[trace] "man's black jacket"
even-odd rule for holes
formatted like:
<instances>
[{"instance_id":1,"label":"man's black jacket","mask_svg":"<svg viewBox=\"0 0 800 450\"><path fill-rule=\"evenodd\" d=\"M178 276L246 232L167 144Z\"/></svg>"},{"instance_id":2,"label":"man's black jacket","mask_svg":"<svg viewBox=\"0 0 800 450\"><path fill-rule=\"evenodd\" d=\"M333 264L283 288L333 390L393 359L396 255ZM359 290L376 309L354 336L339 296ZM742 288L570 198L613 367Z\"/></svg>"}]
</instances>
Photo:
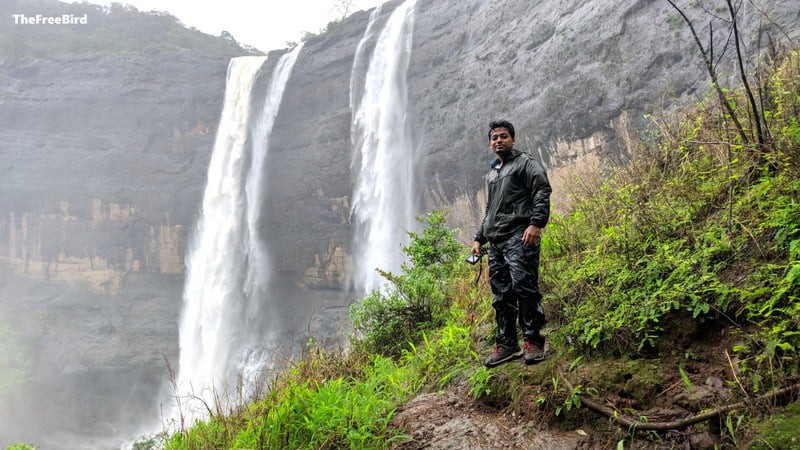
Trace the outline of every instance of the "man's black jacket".
<instances>
[{"instance_id":1,"label":"man's black jacket","mask_svg":"<svg viewBox=\"0 0 800 450\"><path fill-rule=\"evenodd\" d=\"M488 198L483 221L474 239L482 244L491 241L502 240L532 225L543 229L549 220L550 210L550 195L552 191L545 170L531 155L513 149L510 157L505 160L501 168L497 168L499 160L494 161L488 176Z\"/></svg>"}]
</instances>

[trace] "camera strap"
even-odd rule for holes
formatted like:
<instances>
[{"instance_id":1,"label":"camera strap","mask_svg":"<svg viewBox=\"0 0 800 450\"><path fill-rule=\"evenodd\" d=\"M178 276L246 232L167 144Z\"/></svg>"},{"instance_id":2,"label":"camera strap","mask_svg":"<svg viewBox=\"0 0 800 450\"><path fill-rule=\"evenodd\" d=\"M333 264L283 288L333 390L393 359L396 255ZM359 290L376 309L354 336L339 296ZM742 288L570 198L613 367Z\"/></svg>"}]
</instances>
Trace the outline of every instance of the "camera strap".
<instances>
[{"instance_id":1,"label":"camera strap","mask_svg":"<svg viewBox=\"0 0 800 450\"><path fill-rule=\"evenodd\" d=\"M479 283L480 277L481 279L483 269L482 258L478 260L479 270L479 271L474 281L473 282L474 285L477 285Z\"/></svg>"},{"instance_id":2,"label":"camera strap","mask_svg":"<svg viewBox=\"0 0 800 450\"><path fill-rule=\"evenodd\" d=\"M488 246L482 246L480 249L479 254L479 258L477 263L479 266L479 270L478 274L473 283L475 285L477 285L481 277L483 269L482 259L484 255L487 255L489 251Z\"/></svg>"}]
</instances>

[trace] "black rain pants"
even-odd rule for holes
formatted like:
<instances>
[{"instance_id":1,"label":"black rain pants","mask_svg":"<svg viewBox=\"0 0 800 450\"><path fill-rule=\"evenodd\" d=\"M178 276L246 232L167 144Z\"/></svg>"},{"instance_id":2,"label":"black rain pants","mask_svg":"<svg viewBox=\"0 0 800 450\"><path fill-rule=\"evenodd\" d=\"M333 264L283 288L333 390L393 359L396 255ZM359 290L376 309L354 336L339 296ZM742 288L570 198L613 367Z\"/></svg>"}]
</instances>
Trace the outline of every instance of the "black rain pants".
<instances>
[{"instance_id":1,"label":"black rain pants","mask_svg":"<svg viewBox=\"0 0 800 450\"><path fill-rule=\"evenodd\" d=\"M522 330L524 341L543 347L545 341L539 332L545 323L545 317L541 302L542 296L538 288L538 272L540 244L525 247L522 242L523 230L510 237L490 244L489 251L489 278L491 289L494 295L493 306L496 312L497 333L496 344L504 347L515 348L519 345L517 339L517 319Z\"/></svg>"}]
</instances>

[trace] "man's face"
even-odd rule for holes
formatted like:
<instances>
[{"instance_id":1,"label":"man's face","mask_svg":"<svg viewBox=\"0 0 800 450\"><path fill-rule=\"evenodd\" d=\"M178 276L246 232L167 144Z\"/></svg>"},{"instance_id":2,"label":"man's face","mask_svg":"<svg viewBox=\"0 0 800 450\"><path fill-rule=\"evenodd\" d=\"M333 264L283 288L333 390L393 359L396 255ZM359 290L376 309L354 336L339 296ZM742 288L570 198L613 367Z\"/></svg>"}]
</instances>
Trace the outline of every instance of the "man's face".
<instances>
[{"instance_id":1,"label":"man's face","mask_svg":"<svg viewBox=\"0 0 800 450\"><path fill-rule=\"evenodd\" d=\"M506 153L512 150L515 142L506 128L500 127L492 130L489 139L489 143L490 147L495 154Z\"/></svg>"}]
</instances>

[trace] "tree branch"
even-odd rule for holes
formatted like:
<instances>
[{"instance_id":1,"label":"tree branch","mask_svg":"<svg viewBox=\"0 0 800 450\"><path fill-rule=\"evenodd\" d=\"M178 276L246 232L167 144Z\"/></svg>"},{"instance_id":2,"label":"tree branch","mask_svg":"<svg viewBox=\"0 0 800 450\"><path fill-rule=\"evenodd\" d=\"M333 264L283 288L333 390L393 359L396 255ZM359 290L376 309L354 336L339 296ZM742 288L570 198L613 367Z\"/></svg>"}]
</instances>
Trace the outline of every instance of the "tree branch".
<instances>
[{"instance_id":1,"label":"tree branch","mask_svg":"<svg viewBox=\"0 0 800 450\"><path fill-rule=\"evenodd\" d=\"M719 85L718 78L713 66L713 62L709 58L708 54L702 44L691 21L679 7L671 0L666 0L681 16L687 24L694 38L696 44L700 52L709 75L722 105L726 109L738 132L743 144L749 144L749 140L734 111Z\"/></svg>"},{"instance_id":2,"label":"tree branch","mask_svg":"<svg viewBox=\"0 0 800 450\"><path fill-rule=\"evenodd\" d=\"M747 78L745 71L741 48L737 22L737 15L731 0L726 0L731 17L735 46L737 54L737 60L740 77L744 86L748 100L750 104L752 115L756 130L756 139L760 149L763 149L765 144L763 134L761 122L761 116Z\"/></svg>"},{"instance_id":3,"label":"tree branch","mask_svg":"<svg viewBox=\"0 0 800 450\"><path fill-rule=\"evenodd\" d=\"M712 419L733 410L749 407L757 403L793 393L800 389L800 383L759 396L748 402L741 402L717 408L713 410L678 420L663 422L649 422L646 417L640 416L639 420L620 414L611 408L579 395L580 402L589 408L610 418L622 426L639 430L665 431L685 428L691 425ZM569 390L574 396L574 388L560 369L560 376Z\"/></svg>"}]
</instances>

